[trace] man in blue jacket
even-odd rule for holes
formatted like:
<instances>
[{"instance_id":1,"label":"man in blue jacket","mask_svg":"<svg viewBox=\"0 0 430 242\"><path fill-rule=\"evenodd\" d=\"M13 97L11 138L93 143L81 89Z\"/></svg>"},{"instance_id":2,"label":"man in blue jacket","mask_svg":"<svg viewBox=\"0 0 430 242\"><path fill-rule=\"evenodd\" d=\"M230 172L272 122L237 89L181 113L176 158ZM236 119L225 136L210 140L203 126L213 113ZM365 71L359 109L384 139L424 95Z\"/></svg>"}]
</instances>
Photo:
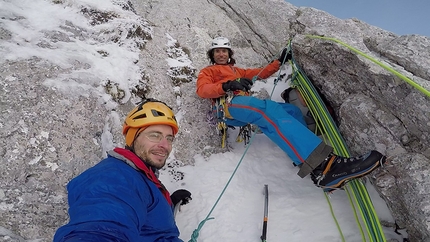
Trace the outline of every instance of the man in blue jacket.
<instances>
[{"instance_id":1,"label":"man in blue jacket","mask_svg":"<svg viewBox=\"0 0 430 242\"><path fill-rule=\"evenodd\" d=\"M178 229L175 222L173 210L175 205L182 205L188 203L191 198L191 193L183 189L177 190L171 195L157 177L157 170L163 167L171 151L174 138L178 131L178 126L173 112L165 103L152 99L147 99L141 103L130 112L126 118L123 127L126 144L125 148L116 148L108 153L108 157L70 181L67 186L70 222L56 230L53 242L90 241L134 241L180 242Z\"/></svg>"}]
</instances>

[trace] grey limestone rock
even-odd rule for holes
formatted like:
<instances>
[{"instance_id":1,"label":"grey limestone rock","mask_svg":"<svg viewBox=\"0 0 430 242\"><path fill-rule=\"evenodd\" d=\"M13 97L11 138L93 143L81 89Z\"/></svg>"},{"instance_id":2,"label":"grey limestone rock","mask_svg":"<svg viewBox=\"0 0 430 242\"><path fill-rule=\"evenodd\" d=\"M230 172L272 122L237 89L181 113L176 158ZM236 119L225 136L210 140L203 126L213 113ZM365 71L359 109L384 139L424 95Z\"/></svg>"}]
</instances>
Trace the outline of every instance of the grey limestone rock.
<instances>
[{"instance_id":1,"label":"grey limestone rock","mask_svg":"<svg viewBox=\"0 0 430 242\"><path fill-rule=\"evenodd\" d=\"M369 60L332 41L310 38L306 35L328 36L341 40L389 66L414 81L428 92L430 88L430 38L423 36L399 36L356 19L342 20L314 8L298 8L282 0L223 0L115 1L123 10L114 13L83 7L79 13L89 22L86 27L76 22L66 21L60 30L42 32L38 47L46 51L55 49L60 42L69 44L89 39L95 44L121 47L123 51L133 51L139 55L132 63L122 63L131 68L137 68L141 74L126 87L120 86L113 79L90 76L95 63L76 57L65 66L40 56L11 60L0 59L0 163L2 167L0 178L0 241L51 241L54 231L67 221L67 198L64 187L69 180L104 157L106 149L122 143L121 122L127 111L143 97L158 97L170 104L178 115L181 128L175 148L175 165L167 168L174 172L174 166L193 164L194 155L199 154L204 156L223 151L219 146L219 135L208 123L209 101L198 98L194 90L197 72L207 65L206 50L212 38L219 35L228 37L232 43L240 67L257 67L268 64L292 37L295 60L333 106L340 121L340 129L353 153L358 154L373 148L390 156L390 163L370 179L387 203L399 226L407 229L411 241L430 241L429 175L430 163L430 97L405 82L400 78ZM165 59L178 58L179 54L192 63L193 69L171 69ZM13 31L0 26L0 48L16 41ZM115 55L107 47L101 47L98 53L100 62ZM60 90L52 79L60 80L70 84L66 90ZM2 21L21 21L24 17L12 13ZM99 27L110 20L116 27L111 30ZM86 84L86 89L75 89L73 83ZM174 47L165 44L172 40L176 41ZM67 3L55 1L59 5ZM174 174L180 179L181 174Z\"/></svg>"}]
</instances>

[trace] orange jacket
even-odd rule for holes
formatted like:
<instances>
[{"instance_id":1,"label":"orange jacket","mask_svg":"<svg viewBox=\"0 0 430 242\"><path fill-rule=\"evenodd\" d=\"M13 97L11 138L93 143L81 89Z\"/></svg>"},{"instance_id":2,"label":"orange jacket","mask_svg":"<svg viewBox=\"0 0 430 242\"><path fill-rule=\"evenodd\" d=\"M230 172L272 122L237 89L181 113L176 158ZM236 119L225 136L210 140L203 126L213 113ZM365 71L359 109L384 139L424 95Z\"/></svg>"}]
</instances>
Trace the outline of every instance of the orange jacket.
<instances>
[{"instance_id":1,"label":"orange jacket","mask_svg":"<svg viewBox=\"0 0 430 242\"><path fill-rule=\"evenodd\" d=\"M265 79L269 77L274 73L279 70L280 66L280 62L277 60L275 60L266 66L261 68L246 69L235 67L232 65L217 65L217 64L205 67L200 72L197 79L197 88L196 92L199 97L204 98L217 98L226 94L222 88L222 84L230 80L234 80L238 78L244 78L253 79L253 77L258 75L257 79Z\"/></svg>"}]
</instances>

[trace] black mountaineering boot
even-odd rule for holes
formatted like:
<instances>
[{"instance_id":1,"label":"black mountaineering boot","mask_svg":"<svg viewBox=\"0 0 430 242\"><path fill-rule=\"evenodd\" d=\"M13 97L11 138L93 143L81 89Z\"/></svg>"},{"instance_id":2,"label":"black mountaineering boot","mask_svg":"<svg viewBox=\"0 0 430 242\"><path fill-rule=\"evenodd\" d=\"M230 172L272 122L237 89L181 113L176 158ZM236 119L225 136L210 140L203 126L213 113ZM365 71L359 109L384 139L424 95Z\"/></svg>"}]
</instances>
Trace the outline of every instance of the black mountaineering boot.
<instances>
[{"instance_id":1,"label":"black mountaineering boot","mask_svg":"<svg viewBox=\"0 0 430 242\"><path fill-rule=\"evenodd\" d=\"M359 157L355 157L347 158L331 154L325 159L323 163L313 170L311 174L311 177L316 186L330 190L340 188L348 181L354 178L362 177L368 174L385 163L386 157L377 151L373 150L365 155Z\"/></svg>"}]
</instances>

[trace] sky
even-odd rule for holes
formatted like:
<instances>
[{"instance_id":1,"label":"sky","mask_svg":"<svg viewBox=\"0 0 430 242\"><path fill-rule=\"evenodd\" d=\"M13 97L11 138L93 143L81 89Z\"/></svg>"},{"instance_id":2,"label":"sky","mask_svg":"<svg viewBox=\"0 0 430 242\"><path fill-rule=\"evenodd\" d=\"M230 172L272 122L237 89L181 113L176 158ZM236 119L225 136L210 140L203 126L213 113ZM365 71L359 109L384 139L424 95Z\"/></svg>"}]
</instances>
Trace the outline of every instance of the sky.
<instances>
[{"instance_id":1,"label":"sky","mask_svg":"<svg viewBox=\"0 0 430 242\"><path fill-rule=\"evenodd\" d=\"M286 1L298 7L312 7L327 12L332 15L342 19L355 18L359 19L371 25L376 26L394 33L400 35L416 34L430 37L430 14L428 14L430 7L430 1L426 0L414 0L410 1L400 0L358 0L354 1L348 0L328 0L324 1L320 0L288 0Z\"/></svg>"},{"instance_id":2,"label":"sky","mask_svg":"<svg viewBox=\"0 0 430 242\"><path fill-rule=\"evenodd\" d=\"M248 148L242 143L235 143L238 130L229 130L229 141L231 152L212 154L208 159L195 155L196 165L179 167L177 170L184 173L184 179L177 182L168 170L161 170L160 179L171 192L181 188L189 190L192 194L192 201L180 209L175 218L184 241L190 241L193 232L207 216L215 218L206 222L201 228L197 241L213 242L224 241L260 241L263 223L264 199L263 191L264 185L268 185L269 192L267 240L275 242L287 241L294 242L310 241L315 242L333 242L342 241L329 209L326 199L322 190L314 186L309 177L302 179L295 175L298 171L286 154L263 134L256 134ZM12 40L0 42L0 54L4 57L0 61L26 59L35 56L63 67L70 67L77 60L90 65L83 69L72 70L56 79L47 78L44 84L51 87L64 95L91 95L102 99L106 96L96 82L104 78L110 78L124 87L131 87L140 73L135 66L136 52L128 45L117 45L107 42L97 42L97 39L79 37L61 27L68 21L81 28L96 31L98 27L89 25L88 20L80 15L80 5L116 11L120 17L129 14L107 1L73 0L67 8L44 0L15 0L1 2L0 15L4 17L1 26L11 32ZM336 191L329 196L346 241L361 241L361 237L345 191ZM393 218L384 202L371 185L367 184L379 218L392 222ZM264 88L271 94L274 87L274 78L269 78L266 83L258 81L253 88L254 92ZM281 101L280 94L288 85L279 81L273 93L273 100ZM67 35L70 41L62 42L59 38L54 41L48 38L50 31ZM389 228L385 228L386 238L403 240ZM116 29L118 23L114 21L103 24L103 29ZM110 50L111 55L103 57L95 53L106 48ZM169 66L191 62L166 59ZM103 150L111 149L112 139L103 143ZM166 33L166 45L173 45L172 37ZM48 41L52 48L46 49L40 44ZM105 129L103 137L113 137ZM226 185L236 168L236 172L228 186ZM135 21L135 17L128 15L128 21ZM27 238L27 241L37 241L37 238ZM167 162L173 162L175 157L171 156ZM112 116L121 117L117 113ZM178 115L179 123L182 116ZM21 15L25 18L15 18ZM108 106L114 104L106 102ZM74 78L72 84L70 78Z\"/></svg>"}]
</instances>

